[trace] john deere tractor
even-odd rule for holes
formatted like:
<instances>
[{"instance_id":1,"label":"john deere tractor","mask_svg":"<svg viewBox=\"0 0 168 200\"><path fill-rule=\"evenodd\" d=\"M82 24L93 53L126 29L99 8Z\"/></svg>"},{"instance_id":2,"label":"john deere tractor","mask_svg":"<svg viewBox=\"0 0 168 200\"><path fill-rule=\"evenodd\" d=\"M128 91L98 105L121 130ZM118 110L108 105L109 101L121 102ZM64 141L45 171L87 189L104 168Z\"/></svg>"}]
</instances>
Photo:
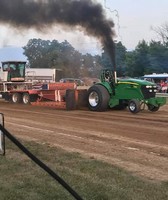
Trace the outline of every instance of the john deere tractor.
<instances>
[{"instance_id":1,"label":"john deere tractor","mask_svg":"<svg viewBox=\"0 0 168 200\"><path fill-rule=\"evenodd\" d=\"M102 71L101 78L101 82L95 84L89 88L88 93L88 105L90 110L95 111L104 111L108 109L108 108L121 109L119 110L126 109L128 106L128 110L132 113L137 113L146 108L148 108L149 111L154 112L159 110L160 106L162 106L167 103L166 102L166 98L164 97L156 97L156 95L157 89L155 84L151 82L146 81L137 79L117 79L111 70L106 69Z\"/></svg>"}]
</instances>

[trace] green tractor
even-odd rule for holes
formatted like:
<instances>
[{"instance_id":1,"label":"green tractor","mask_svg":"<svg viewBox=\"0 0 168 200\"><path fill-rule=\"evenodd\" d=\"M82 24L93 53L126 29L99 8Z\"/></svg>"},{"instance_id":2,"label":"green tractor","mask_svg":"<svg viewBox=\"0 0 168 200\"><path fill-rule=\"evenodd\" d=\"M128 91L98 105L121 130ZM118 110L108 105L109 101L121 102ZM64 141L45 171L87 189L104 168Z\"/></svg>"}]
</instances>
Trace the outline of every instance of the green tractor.
<instances>
[{"instance_id":1,"label":"green tractor","mask_svg":"<svg viewBox=\"0 0 168 200\"><path fill-rule=\"evenodd\" d=\"M128 108L131 113L137 113L143 110L147 107L149 111L154 112L159 110L160 106L162 106L167 103L166 102L166 98L164 97L156 97L156 95L157 89L155 84L151 82L146 81L137 79L120 79L114 78L113 73L111 70L106 69L102 71L101 78L101 82L95 84L89 88L88 93L88 105L90 110L95 111L104 111L108 109L108 108L112 108L122 110Z\"/></svg>"}]
</instances>

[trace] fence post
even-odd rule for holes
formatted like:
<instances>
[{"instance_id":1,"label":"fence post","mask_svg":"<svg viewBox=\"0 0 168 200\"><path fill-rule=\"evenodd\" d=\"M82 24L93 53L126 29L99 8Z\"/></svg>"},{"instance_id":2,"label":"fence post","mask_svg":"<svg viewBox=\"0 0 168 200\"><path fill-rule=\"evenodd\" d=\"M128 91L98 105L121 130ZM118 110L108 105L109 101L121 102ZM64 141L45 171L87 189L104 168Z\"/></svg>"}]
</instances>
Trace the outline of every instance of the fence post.
<instances>
[{"instance_id":1,"label":"fence post","mask_svg":"<svg viewBox=\"0 0 168 200\"><path fill-rule=\"evenodd\" d=\"M5 155L5 137L4 133L0 130L0 155ZM0 123L4 128L4 117L3 113L0 113Z\"/></svg>"}]
</instances>

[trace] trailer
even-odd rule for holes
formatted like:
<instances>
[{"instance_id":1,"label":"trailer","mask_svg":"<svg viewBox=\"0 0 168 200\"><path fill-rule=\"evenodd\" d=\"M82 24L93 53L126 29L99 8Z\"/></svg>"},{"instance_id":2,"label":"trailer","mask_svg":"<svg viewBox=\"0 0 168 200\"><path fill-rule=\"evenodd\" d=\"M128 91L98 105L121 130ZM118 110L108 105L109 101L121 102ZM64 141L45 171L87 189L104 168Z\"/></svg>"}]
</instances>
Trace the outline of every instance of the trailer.
<instances>
[{"instance_id":1,"label":"trailer","mask_svg":"<svg viewBox=\"0 0 168 200\"><path fill-rule=\"evenodd\" d=\"M9 102L16 104L20 103L24 104L28 104L46 106L50 106L58 108L63 108L68 110L72 110L80 107L86 105L86 97L87 89L78 88L76 83L66 83L50 81L44 81L44 82L40 80L39 82L35 79L27 80L25 70L26 62L18 61L7 61L2 63L0 74L0 90L1 98ZM53 78L56 79L56 77Z\"/></svg>"}]
</instances>

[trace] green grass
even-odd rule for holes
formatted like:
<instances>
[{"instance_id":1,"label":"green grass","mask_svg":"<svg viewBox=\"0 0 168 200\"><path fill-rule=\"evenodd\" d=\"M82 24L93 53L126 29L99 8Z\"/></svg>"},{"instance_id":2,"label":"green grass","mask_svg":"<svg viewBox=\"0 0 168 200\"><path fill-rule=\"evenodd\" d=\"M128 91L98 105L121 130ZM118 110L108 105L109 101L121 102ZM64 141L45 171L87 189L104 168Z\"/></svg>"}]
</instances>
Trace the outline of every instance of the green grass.
<instances>
[{"instance_id":1,"label":"green grass","mask_svg":"<svg viewBox=\"0 0 168 200\"><path fill-rule=\"evenodd\" d=\"M61 177L85 200L168 200L168 182L155 183L132 176L131 174L112 165L98 161L92 158L87 159L76 153L70 153L57 148L31 142L26 142L22 141L29 150L33 153L53 170ZM74 199L63 187L28 158L16 147L7 140L6 149L6 156L0 156L0 200L69 200Z\"/></svg>"}]
</instances>

